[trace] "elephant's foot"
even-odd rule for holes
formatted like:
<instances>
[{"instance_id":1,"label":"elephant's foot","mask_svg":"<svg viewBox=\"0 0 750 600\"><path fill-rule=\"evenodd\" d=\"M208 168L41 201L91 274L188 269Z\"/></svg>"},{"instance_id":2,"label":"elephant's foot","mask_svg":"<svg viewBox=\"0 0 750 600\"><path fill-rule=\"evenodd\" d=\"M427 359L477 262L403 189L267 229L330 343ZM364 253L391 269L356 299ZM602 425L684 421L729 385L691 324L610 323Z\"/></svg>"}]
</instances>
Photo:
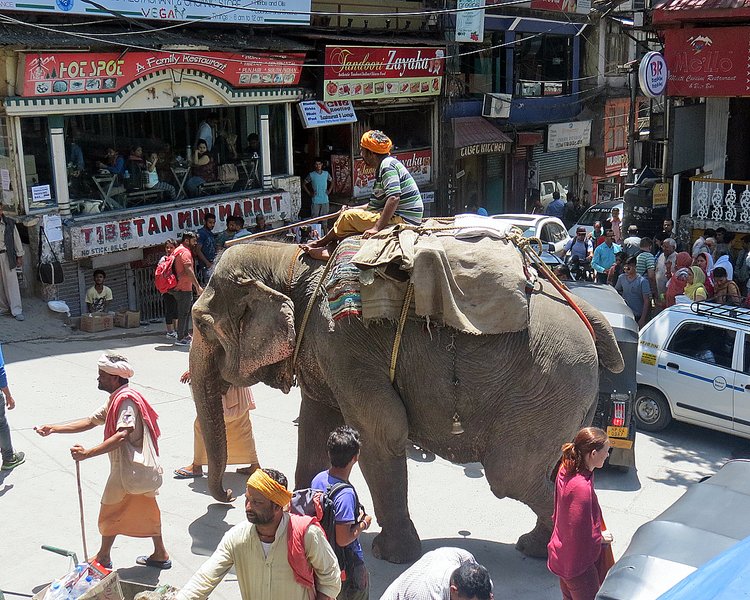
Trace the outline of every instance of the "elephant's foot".
<instances>
[{"instance_id":1,"label":"elephant's foot","mask_svg":"<svg viewBox=\"0 0 750 600\"><path fill-rule=\"evenodd\" d=\"M389 533L385 530L380 533L373 539L372 548L373 554L376 558L388 561L388 562L400 564L413 562L421 556L422 552L420 539L411 521L408 526L397 534L393 533Z\"/></svg>"},{"instance_id":2,"label":"elephant's foot","mask_svg":"<svg viewBox=\"0 0 750 600\"><path fill-rule=\"evenodd\" d=\"M547 558L547 545L550 539L551 533L549 526L538 521L536 527L530 532L520 536L516 544L516 549L527 556L538 558Z\"/></svg>"}]
</instances>

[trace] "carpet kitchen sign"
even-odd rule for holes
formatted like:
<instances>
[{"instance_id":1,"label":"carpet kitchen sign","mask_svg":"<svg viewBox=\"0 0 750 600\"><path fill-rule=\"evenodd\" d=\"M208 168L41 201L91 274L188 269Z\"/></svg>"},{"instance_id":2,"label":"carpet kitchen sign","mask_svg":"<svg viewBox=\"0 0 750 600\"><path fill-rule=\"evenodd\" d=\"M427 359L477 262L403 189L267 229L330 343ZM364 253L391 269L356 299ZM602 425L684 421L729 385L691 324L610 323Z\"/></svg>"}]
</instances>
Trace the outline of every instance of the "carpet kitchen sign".
<instances>
[{"instance_id":1,"label":"carpet kitchen sign","mask_svg":"<svg viewBox=\"0 0 750 600\"><path fill-rule=\"evenodd\" d=\"M265 215L267 222L282 221L291 215L291 199L288 191L225 202L221 202L192 207L185 207L144 214L124 219L82 225L69 228L72 258L76 259L127 250L162 245L166 240L177 238L183 230L197 230L202 224L203 215L210 213L217 215L217 223L213 233L218 233L226 228L226 217L231 216L239 216L250 222L259 214Z\"/></svg>"},{"instance_id":2,"label":"carpet kitchen sign","mask_svg":"<svg viewBox=\"0 0 750 600\"><path fill-rule=\"evenodd\" d=\"M30 53L21 55L21 65L19 69L20 87L23 96L54 96L113 93L150 74L167 70L179 71L190 70L206 73L220 79L237 88L248 88L290 86L298 84L304 60L304 54L251 54L193 51L183 51L175 52L154 50L149 52L79 53Z\"/></svg>"},{"instance_id":3,"label":"carpet kitchen sign","mask_svg":"<svg viewBox=\"0 0 750 600\"><path fill-rule=\"evenodd\" d=\"M37 12L43 14L100 16L163 21L187 21L198 20L217 23L241 23L249 25L310 25L311 0L254 0L248 3L237 0L217 0L213 2L205 2L186 0L102 0L98 3L82 0L35 0L31 2L24 0L3 0L1 9L9 11Z\"/></svg>"}]
</instances>

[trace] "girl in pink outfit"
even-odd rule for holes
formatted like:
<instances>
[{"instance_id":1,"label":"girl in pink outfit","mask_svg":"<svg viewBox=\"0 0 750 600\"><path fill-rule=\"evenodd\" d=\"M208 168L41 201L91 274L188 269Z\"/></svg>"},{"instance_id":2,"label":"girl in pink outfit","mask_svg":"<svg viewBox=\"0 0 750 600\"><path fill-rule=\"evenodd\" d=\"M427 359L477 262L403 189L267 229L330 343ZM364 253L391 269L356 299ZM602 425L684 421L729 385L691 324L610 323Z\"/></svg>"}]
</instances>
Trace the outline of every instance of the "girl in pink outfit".
<instances>
[{"instance_id":1,"label":"girl in pink outfit","mask_svg":"<svg viewBox=\"0 0 750 600\"><path fill-rule=\"evenodd\" d=\"M602 514L594 488L593 470L602 467L609 453L610 445L606 432L598 428L586 427L579 431L572 443L562 445L562 459L556 478L555 500L553 517L553 531L548 547L548 569L560 578L560 586L564 600L594 600L606 573L604 545L612 544L612 534L602 530Z\"/></svg>"}]
</instances>

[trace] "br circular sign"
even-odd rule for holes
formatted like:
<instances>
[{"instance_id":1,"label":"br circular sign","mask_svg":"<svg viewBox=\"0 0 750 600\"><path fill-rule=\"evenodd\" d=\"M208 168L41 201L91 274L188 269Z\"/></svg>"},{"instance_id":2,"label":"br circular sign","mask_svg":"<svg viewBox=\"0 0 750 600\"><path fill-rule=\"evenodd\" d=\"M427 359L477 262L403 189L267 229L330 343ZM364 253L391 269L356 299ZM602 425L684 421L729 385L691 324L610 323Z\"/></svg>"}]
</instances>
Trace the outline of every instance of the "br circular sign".
<instances>
[{"instance_id":1,"label":"br circular sign","mask_svg":"<svg viewBox=\"0 0 750 600\"><path fill-rule=\"evenodd\" d=\"M668 72L666 63L662 55L657 52L649 52L641 59L639 70L639 82L642 92L649 97L656 97L662 95L665 91L668 78Z\"/></svg>"}]
</instances>

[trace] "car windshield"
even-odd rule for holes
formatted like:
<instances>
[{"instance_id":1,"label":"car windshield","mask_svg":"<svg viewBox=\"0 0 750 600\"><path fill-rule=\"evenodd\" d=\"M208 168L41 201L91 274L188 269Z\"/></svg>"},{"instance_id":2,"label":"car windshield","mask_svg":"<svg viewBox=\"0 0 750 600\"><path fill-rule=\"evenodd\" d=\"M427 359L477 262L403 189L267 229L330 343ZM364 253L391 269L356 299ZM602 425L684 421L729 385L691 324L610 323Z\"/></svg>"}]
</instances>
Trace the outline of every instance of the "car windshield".
<instances>
[{"instance_id":1,"label":"car windshield","mask_svg":"<svg viewBox=\"0 0 750 600\"><path fill-rule=\"evenodd\" d=\"M577 223L578 225L591 226L597 221L603 222L609 218L611 213L611 208L606 208L591 207L582 214Z\"/></svg>"}]
</instances>

